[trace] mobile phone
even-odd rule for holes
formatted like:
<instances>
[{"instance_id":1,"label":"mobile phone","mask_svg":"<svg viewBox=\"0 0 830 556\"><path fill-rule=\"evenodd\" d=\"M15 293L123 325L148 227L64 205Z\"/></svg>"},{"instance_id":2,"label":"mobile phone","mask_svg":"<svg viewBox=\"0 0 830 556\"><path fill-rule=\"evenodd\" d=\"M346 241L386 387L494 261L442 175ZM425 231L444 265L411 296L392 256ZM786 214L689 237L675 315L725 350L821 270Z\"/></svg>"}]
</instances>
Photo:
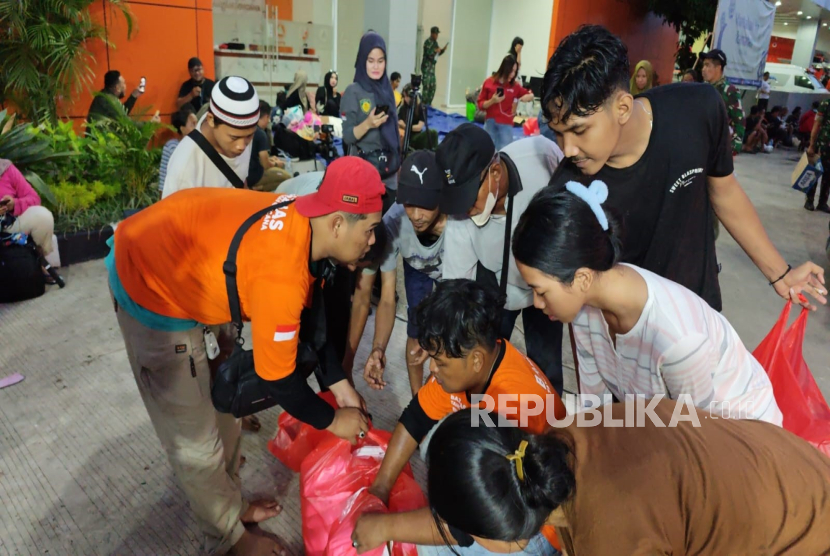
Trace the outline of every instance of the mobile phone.
<instances>
[{"instance_id":1,"label":"mobile phone","mask_svg":"<svg viewBox=\"0 0 830 556\"><path fill-rule=\"evenodd\" d=\"M143 93L145 92L146 84L146 78L142 76L139 83L138 89Z\"/></svg>"},{"instance_id":2,"label":"mobile phone","mask_svg":"<svg viewBox=\"0 0 830 556\"><path fill-rule=\"evenodd\" d=\"M500 87L498 88L497 89L497 96L504 96L504 89Z\"/></svg>"},{"instance_id":3,"label":"mobile phone","mask_svg":"<svg viewBox=\"0 0 830 556\"><path fill-rule=\"evenodd\" d=\"M375 114L378 115L387 114L389 110L389 105L378 105L375 110Z\"/></svg>"}]
</instances>

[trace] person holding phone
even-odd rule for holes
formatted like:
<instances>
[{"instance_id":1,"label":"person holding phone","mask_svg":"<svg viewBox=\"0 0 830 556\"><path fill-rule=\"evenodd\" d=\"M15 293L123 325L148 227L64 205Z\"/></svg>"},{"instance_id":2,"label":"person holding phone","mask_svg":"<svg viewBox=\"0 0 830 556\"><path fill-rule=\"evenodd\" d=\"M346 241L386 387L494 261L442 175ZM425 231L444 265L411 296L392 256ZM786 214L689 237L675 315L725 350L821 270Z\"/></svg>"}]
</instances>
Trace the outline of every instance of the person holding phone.
<instances>
[{"instance_id":1,"label":"person holding phone","mask_svg":"<svg viewBox=\"0 0 830 556\"><path fill-rule=\"evenodd\" d=\"M515 106L518 101L527 102L533 100L533 93L516 82L518 64L514 55L510 54L503 59L498 70L483 83L478 100L478 107L486 112L484 128L493 140L497 151L502 149L513 141L513 120L515 113Z\"/></svg>"},{"instance_id":2,"label":"person holding phone","mask_svg":"<svg viewBox=\"0 0 830 556\"><path fill-rule=\"evenodd\" d=\"M192 105L194 113L198 114L203 105L208 104L210 99L215 82L204 75L204 69L201 60L197 57L191 57L188 62L188 70L191 77L181 85L176 104L179 109L188 104Z\"/></svg>"},{"instance_id":3,"label":"person holding phone","mask_svg":"<svg viewBox=\"0 0 830 556\"><path fill-rule=\"evenodd\" d=\"M343 142L348 154L359 156L374 165L381 175L386 188L383 203L383 214L395 203L397 187L397 172L401 164L398 118L393 91L386 69L386 46L384 38L370 30L361 39L355 66L355 81L347 87L343 95L341 106L343 121Z\"/></svg>"}]
</instances>

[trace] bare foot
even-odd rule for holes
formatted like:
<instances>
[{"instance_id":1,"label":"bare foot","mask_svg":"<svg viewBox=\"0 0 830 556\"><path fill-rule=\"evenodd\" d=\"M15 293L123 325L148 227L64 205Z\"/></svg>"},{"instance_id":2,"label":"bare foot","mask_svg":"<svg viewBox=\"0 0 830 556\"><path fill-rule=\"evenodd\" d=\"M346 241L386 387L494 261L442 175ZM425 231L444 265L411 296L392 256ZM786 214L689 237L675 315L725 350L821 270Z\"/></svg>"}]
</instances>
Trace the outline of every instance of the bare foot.
<instances>
[{"instance_id":1,"label":"bare foot","mask_svg":"<svg viewBox=\"0 0 830 556\"><path fill-rule=\"evenodd\" d=\"M258 501L250 502L248 508L239 519L244 523L247 524L259 523L276 516L283 510L277 501L259 500Z\"/></svg>"},{"instance_id":2,"label":"bare foot","mask_svg":"<svg viewBox=\"0 0 830 556\"><path fill-rule=\"evenodd\" d=\"M256 433L260 430L261 424L258 418L254 415L250 415L242 418L241 426L243 430Z\"/></svg>"},{"instance_id":3,"label":"bare foot","mask_svg":"<svg viewBox=\"0 0 830 556\"><path fill-rule=\"evenodd\" d=\"M284 556L286 552L279 543L272 539L267 537L261 536L246 530L241 538L231 549L229 554L236 556Z\"/></svg>"}]
</instances>

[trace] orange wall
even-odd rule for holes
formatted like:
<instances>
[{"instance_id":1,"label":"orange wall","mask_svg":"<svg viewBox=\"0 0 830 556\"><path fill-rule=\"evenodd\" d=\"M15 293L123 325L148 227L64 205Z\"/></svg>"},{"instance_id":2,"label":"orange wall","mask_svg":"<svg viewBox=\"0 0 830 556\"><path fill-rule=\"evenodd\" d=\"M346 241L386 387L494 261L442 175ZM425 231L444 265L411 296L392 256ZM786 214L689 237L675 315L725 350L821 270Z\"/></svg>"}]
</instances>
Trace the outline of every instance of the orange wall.
<instances>
[{"instance_id":1,"label":"orange wall","mask_svg":"<svg viewBox=\"0 0 830 556\"><path fill-rule=\"evenodd\" d=\"M554 5L548 53L549 59L561 40L584 24L595 24L602 25L620 37L627 46L632 70L639 61L645 59L650 61L658 74L661 84L672 83L678 36L672 27L664 24L662 18L636 6L637 3L629 0L555 0Z\"/></svg>"},{"instance_id":2,"label":"orange wall","mask_svg":"<svg viewBox=\"0 0 830 556\"><path fill-rule=\"evenodd\" d=\"M206 76L214 78L212 0L155 0L127 1L135 20L131 39L127 40L127 26L123 16L102 0L91 7L91 17L105 25L107 37L112 46L108 46L99 41L90 46L95 58L92 91L102 90L104 73L112 69L120 71L127 83L127 95L137 87L142 76L147 78L146 93L139 98L134 109L147 108L161 112L163 122L169 123L171 114L177 110L175 103L181 84L188 79L187 60L196 55L203 61ZM63 115L75 120L79 125L85 119L92 97L91 91L85 91L74 101L63 105Z\"/></svg>"}]
</instances>

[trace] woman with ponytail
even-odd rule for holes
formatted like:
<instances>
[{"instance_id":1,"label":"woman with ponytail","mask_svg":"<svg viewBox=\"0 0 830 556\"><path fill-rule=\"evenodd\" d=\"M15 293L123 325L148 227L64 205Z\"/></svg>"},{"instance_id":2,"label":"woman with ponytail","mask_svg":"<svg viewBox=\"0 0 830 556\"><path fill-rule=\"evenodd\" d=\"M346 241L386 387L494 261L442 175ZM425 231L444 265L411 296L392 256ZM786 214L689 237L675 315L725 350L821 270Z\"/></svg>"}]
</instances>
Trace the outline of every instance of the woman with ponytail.
<instances>
[{"instance_id":1,"label":"woman with ponytail","mask_svg":"<svg viewBox=\"0 0 830 556\"><path fill-rule=\"evenodd\" d=\"M595 180L589 187L570 181L564 191L546 187L535 196L519 221L513 239L513 252L519 271L534 292L534 305L551 319L572 324L578 354L580 393L623 401L626 395L665 396L675 400L681 395L690 395L694 405L725 417L762 420L781 426L782 418L766 372L746 348L726 318L685 287L634 265L620 264L622 237L618 218L602 206L608 195L607 185Z\"/></svg>"},{"instance_id":2,"label":"woman with ponytail","mask_svg":"<svg viewBox=\"0 0 830 556\"><path fill-rule=\"evenodd\" d=\"M567 556L822 554L830 553L827 525L830 521L830 460L807 442L767 422L727 419L706 419L707 412L665 399L654 404L641 426L614 426L594 421L582 427L578 418L545 434L532 434L515 427L487 426L498 417L465 409L445 418L430 442L426 459L429 508L414 513L362 515L352 537L359 555L387 541L419 543L420 556L478 556L486 554L515 554L542 556L557 554L537 533L542 527L553 526ZM626 403L614 403L598 415L621 424L636 412Z\"/></svg>"}]
</instances>

